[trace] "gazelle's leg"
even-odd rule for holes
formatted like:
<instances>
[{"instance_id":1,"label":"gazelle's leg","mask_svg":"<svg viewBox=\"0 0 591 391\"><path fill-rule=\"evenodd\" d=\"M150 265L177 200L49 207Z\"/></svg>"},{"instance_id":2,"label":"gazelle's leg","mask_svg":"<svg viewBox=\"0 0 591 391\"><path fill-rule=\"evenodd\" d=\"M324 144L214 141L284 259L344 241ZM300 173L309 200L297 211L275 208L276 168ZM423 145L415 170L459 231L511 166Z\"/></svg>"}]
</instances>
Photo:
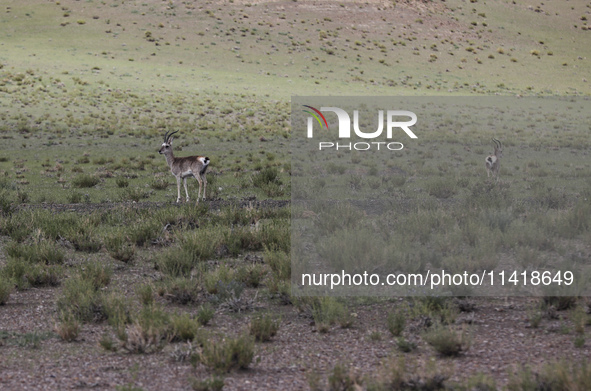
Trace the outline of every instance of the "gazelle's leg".
<instances>
[{"instance_id":1,"label":"gazelle's leg","mask_svg":"<svg viewBox=\"0 0 591 391\"><path fill-rule=\"evenodd\" d=\"M194 174L195 180L196 178L199 184L199 189L198 193L197 202L198 204L201 195L202 187L202 181L199 174Z\"/></svg>"},{"instance_id":2,"label":"gazelle's leg","mask_svg":"<svg viewBox=\"0 0 591 391\"><path fill-rule=\"evenodd\" d=\"M207 181L206 176L204 173L202 177L204 186L203 193L203 200L207 199L206 198L206 193Z\"/></svg>"},{"instance_id":3,"label":"gazelle's leg","mask_svg":"<svg viewBox=\"0 0 591 391\"><path fill-rule=\"evenodd\" d=\"M185 176L183 179L183 182L186 195L186 200L188 203L189 199L189 198L187 186L187 180ZM179 196L180 198L180 195Z\"/></svg>"},{"instance_id":4,"label":"gazelle's leg","mask_svg":"<svg viewBox=\"0 0 591 391\"><path fill-rule=\"evenodd\" d=\"M178 176L176 177L177 181L177 203L180 202L181 197L180 192L181 179L180 176Z\"/></svg>"}]
</instances>

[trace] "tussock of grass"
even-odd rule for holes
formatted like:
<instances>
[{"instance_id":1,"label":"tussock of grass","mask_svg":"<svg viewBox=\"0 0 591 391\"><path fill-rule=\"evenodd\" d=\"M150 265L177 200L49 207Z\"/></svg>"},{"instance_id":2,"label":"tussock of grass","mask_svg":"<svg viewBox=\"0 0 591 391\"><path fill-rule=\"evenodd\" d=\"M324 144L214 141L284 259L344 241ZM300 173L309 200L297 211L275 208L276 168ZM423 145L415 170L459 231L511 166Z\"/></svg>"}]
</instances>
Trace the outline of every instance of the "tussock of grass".
<instances>
[{"instance_id":1,"label":"tussock of grass","mask_svg":"<svg viewBox=\"0 0 591 391\"><path fill-rule=\"evenodd\" d=\"M530 368L525 367L515 372L510 379L506 389L510 391L549 390L586 390L591 388L591 367L589 363L571 363L563 361L552 363L545 364L539 371L535 371Z\"/></svg>"},{"instance_id":2,"label":"tussock of grass","mask_svg":"<svg viewBox=\"0 0 591 391\"><path fill-rule=\"evenodd\" d=\"M6 278L2 276L0 276L0 305L4 305L7 303L13 288L13 284Z\"/></svg>"},{"instance_id":3,"label":"tussock of grass","mask_svg":"<svg viewBox=\"0 0 591 391\"><path fill-rule=\"evenodd\" d=\"M457 356L468 349L470 346L470 341L469 337L465 331L459 332L450 327L451 326L438 325L429 330L423 335L423 339L434 348L437 352L443 356Z\"/></svg>"},{"instance_id":4,"label":"tussock of grass","mask_svg":"<svg viewBox=\"0 0 591 391\"><path fill-rule=\"evenodd\" d=\"M229 337L219 340L211 338L205 341L199 358L200 362L211 369L215 372L220 374L227 373L236 369L245 369L249 367L254 357L254 338L247 334L243 334L233 338Z\"/></svg>"},{"instance_id":5,"label":"tussock of grass","mask_svg":"<svg viewBox=\"0 0 591 391\"><path fill-rule=\"evenodd\" d=\"M307 298L300 298L294 303L299 309L305 313L309 313L313 317L317 330L323 333L327 333L333 325L339 324L343 328L347 328L352 326L353 320L345 305L343 304L337 299L333 297L311 297Z\"/></svg>"},{"instance_id":6,"label":"tussock of grass","mask_svg":"<svg viewBox=\"0 0 591 391\"><path fill-rule=\"evenodd\" d=\"M84 280L90 282L95 289L99 289L108 285L109 284L113 273L111 267L100 262L97 261L93 262L89 262L82 266L79 272L79 276Z\"/></svg>"},{"instance_id":7,"label":"tussock of grass","mask_svg":"<svg viewBox=\"0 0 591 391\"><path fill-rule=\"evenodd\" d=\"M121 348L130 353L136 354L151 353L159 351L165 346L167 339L171 337L170 316L164 311L160 307L152 305L143 307L135 317L132 323L126 327L125 331L117 335L120 340Z\"/></svg>"},{"instance_id":8,"label":"tussock of grass","mask_svg":"<svg viewBox=\"0 0 591 391\"><path fill-rule=\"evenodd\" d=\"M197 321L203 326L207 325L213 318L215 313L214 309L211 305L207 304L203 304L205 305L200 306L196 316Z\"/></svg>"},{"instance_id":9,"label":"tussock of grass","mask_svg":"<svg viewBox=\"0 0 591 391\"><path fill-rule=\"evenodd\" d=\"M165 280L159 287L159 294L169 301L173 303L184 305L197 301L199 292L199 286L198 281L184 277L177 277Z\"/></svg>"},{"instance_id":10,"label":"tussock of grass","mask_svg":"<svg viewBox=\"0 0 591 391\"><path fill-rule=\"evenodd\" d=\"M276 335L280 325L280 321L269 314L262 314L252 317L249 327L249 334L255 337L255 340L259 342L268 342Z\"/></svg>"},{"instance_id":11,"label":"tussock of grass","mask_svg":"<svg viewBox=\"0 0 591 391\"><path fill-rule=\"evenodd\" d=\"M63 264L65 255L63 251L57 246L55 242L47 241L43 241L39 243L29 244L21 244L14 242L9 243L5 248L5 251L8 256L16 258L21 258L27 262L32 263L40 263L50 265L56 265Z\"/></svg>"},{"instance_id":12,"label":"tussock of grass","mask_svg":"<svg viewBox=\"0 0 591 391\"><path fill-rule=\"evenodd\" d=\"M55 328L56 333L60 336L61 339L67 342L71 342L75 340L78 336L81 326L77 318L72 314L68 312L60 315L60 320L56 323Z\"/></svg>"},{"instance_id":13,"label":"tussock of grass","mask_svg":"<svg viewBox=\"0 0 591 391\"><path fill-rule=\"evenodd\" d=\"M103 310L102 301L102 297L91 281L76 276L67 279L63 285L61 295L57 298L56 305L59 313L70 313L82 322L86 322L101 321L107 317Z\"/></svg>"},{"instance_id":14,"label":"tussock of grass","mask_svg":"<svg viewBox=\"0 0 591 391\"><path fill-rule=\"evenodd\" d=\"M79 174L79 175L75 177L72 181L72 185L75 187L80 188L90 188L96 186L99 182L100 184L100 179L96 177L86 174Z\"/></svg>"},{"instance_id":15,"label":"tussock of grass","mask_svg":"<svg viewBox=\"0 0 591 391\"><path fill-rule=\"evenodd\" d=\"M125 263L131 263L134 258L136 250L134 245L127 242L127 241L124 237L124 230L118 230L104 238L104 244L107 250L111 256L115 259Z\"/></svg>"},{"instance_id":16,"label":"tussock of grass","mask_svg":"<svg viewBox=\"0 0 591 391\"><path fill-rule=\"evenodd\" d=\"M200 325L199 321L190 317L186 312L181 314L176 314L172 315L170 320L171 336L170 338L171 342L186 341L190 341L194 340L197 335L198 330Z\"/></svg>"},{"instance_id":17,"label":"tussock of grass","mask_svg":"<svg viewBox=\"0 0 591 391\"><path fill-rule=\"evenodd\" d=\"M406 316L403 311L399 310L398 311L388 314L387 321L387 327L392 336L396 336L397 337L401 335L404 330L406 321Z\"/></svg>"}]
</instances>

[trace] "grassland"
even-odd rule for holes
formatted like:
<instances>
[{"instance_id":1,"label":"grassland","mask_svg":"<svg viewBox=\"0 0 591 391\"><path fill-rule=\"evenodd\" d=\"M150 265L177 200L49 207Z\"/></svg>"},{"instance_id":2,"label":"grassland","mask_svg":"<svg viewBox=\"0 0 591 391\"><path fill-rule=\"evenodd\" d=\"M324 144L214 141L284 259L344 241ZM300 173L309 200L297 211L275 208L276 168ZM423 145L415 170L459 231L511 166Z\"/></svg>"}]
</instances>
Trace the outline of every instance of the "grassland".
<instances>
[{"instance_id":1,"label":"grassland","mask_svg":"<svg viewBox=\"0 0 591 391\"><path fill-rule=\"evenodd\" d=\"M438 297L341 300L329 297L291 296L290 209L278 205L292 197L292 167L290 103L291 96L337 95L456 96L498 95L542 97L560 95L521 114L508 108L510 127L499 126L492 112L482 116L483 124L466 118L438 117L438 127L425 129L420 143L378 167L357 154L349 156L357 171L339 161L320 161L322 168L306 178L305 187L327 196L338 196L335 185L346 185L359 195L389 192L401 201L400 218L413 225L407 231L428 263L445 251L443 262L462 268L461 261L496 251L506 259L528 264L541 259L584 263L589 257L589 121L577 102L589 98L591 3L579 0L564 2L453 0L441 2L184 1L27 1L7 0L0 10L0 388L197 389L393 389L524 390L550 384L549 389L588 389L588 303L584 298L480 299ZM176 186L162 156L157 155L163 133L179 129L174 147L178 157L197 153L211 158L207 203L174 205ZM506 146L499 184L486 180L482 162L490 147L489 125ZM476 198L481 206L489 191L498 195L486 209L438 208ZM489 247L475 237L480 223L495 239ZM545 367L546 357L571 359ZM192 181L189 194L196 195L196 181Z\"/></svg>"}]
</instances>

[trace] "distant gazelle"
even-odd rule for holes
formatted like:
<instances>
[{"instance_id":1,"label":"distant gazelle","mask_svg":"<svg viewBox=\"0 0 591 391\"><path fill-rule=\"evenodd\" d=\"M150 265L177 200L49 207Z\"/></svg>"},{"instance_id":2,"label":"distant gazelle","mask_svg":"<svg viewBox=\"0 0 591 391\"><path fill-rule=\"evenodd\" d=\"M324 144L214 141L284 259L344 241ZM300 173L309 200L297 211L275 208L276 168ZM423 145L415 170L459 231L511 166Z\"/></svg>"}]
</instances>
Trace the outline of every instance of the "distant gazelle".
<instances>
[{"instance_id":1,"label":"distant gazelle","mask_svg":"<svg viewBox=\"0 0 591 391\"><path fill-rule=\"evenodd\" d=\"M492 155L487 156L485 161L487 173L487 177L494 176L498 181L498 177L500 168L500 160L503 151L501 142L493 137L494 147L494 151Z\"/></svg>"},{"instance_id":2,"label":"distant gazelle","mask_svg":"<svg viewBox=\"0 0 591 391\"><path fill-rule=\"evenodd\" d=\"M201 191L203 186L203 201L206 197L206 185L207 187L206 173L210 160L208 157L200 156L175 157L172 148L173 135L179 131L176 131L170 134L166 133L164 136L164 141L158 153L165 155L166 161L177 181L177 190L178 194L176 203L180 202L181 196L180 187L182 178L186 195L186 202L190 201L187 188L187 177L192 176L196 178L199 183L199 190L197 200L197 204L201 195Z\"/></svg>"}]
</instances>

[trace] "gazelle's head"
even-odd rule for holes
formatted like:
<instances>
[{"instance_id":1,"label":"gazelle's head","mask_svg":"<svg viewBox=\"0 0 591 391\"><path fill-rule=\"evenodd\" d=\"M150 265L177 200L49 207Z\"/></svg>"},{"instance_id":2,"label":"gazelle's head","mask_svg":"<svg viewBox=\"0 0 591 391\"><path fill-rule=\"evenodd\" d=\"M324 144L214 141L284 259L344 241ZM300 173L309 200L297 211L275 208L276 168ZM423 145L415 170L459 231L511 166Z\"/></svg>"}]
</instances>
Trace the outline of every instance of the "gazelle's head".
<instances>
[{"instance_id":1,"label":"gazelle's head","mask_svg":"<svg viewBox=\"0 0 591 391\"><path fill-rule=\"evenodd\" d=\"M494 155L498 157L502 157L503 147L502 148L502 143L498 140L494 138L492 139L495 145L494 148Z\"/></svg>"},{"instance_id":2,"label":"gazelle's head","mask_svg":"<svg viewBox=\"0 0 591 391\"><path fill-rule=\"evenodd\" d=\"M164 136L164 141L159 151L159 154L164 154L171 153L172 151L172 143L173 139L171 136L179 131L175 131L175 132L169 134L167 131L165 135Z\"/></svg>"}]
</instances>

